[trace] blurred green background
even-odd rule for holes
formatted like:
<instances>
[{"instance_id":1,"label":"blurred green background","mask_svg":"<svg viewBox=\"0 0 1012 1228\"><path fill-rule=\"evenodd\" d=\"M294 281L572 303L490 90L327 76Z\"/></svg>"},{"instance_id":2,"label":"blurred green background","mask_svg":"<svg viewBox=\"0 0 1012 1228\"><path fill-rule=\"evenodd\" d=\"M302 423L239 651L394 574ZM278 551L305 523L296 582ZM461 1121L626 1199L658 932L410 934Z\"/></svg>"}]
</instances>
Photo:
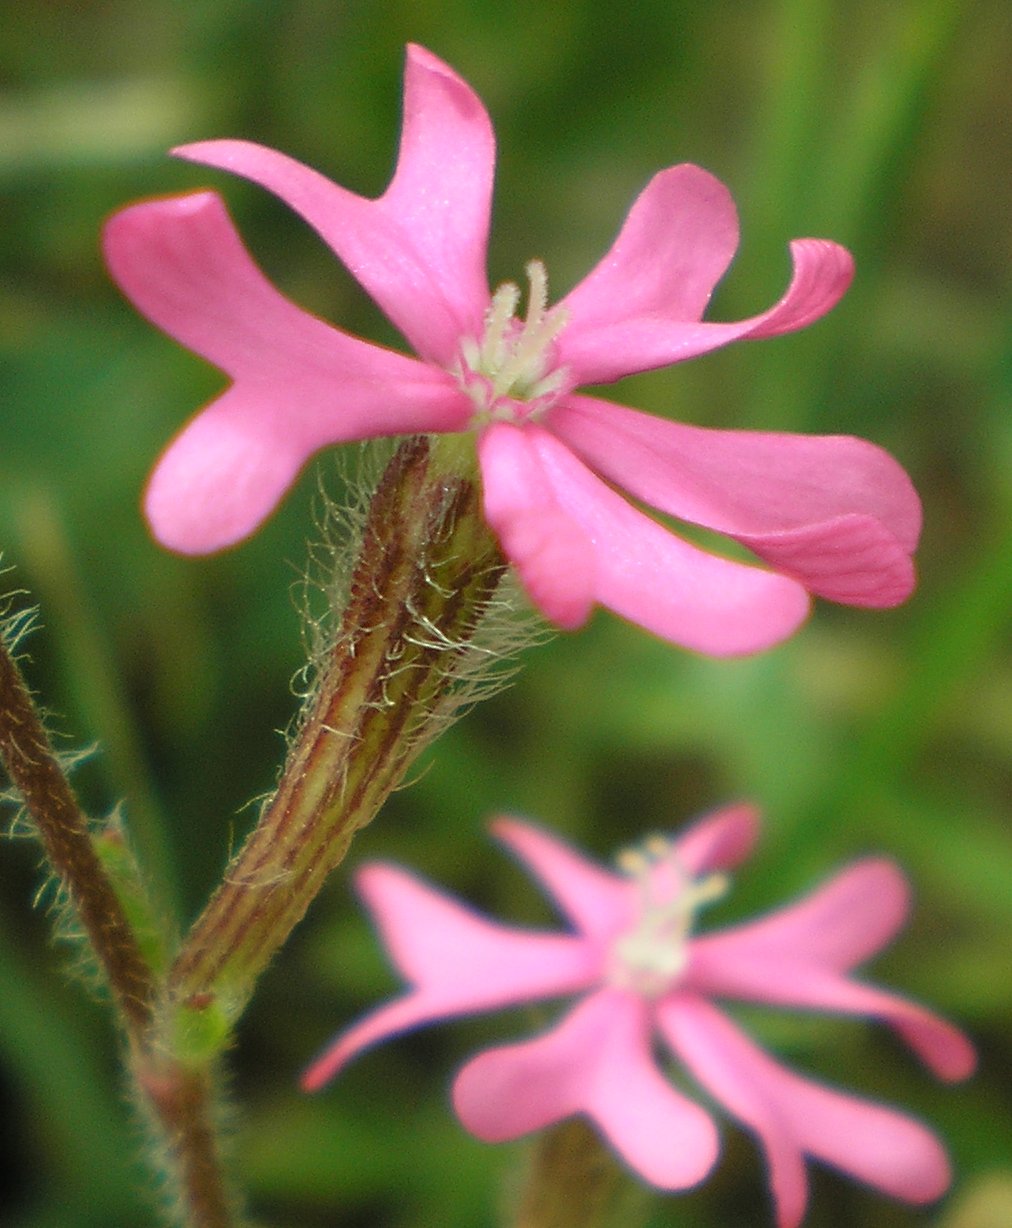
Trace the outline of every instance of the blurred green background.
<instances>
[{"instance_id":1,"label":"blurred green background","mask_svg":"<svg viewBox=\"0 0 1012 1228\"><path fill-rule=\"evenodd\" d=\"M764 843L714 923L771 906L857 854L882 849L907 866L918 902L910 927L874 973L963 1023L980 1044L981 1072L964 1088L937 1087L890 1036L857 1023L761 1016L755 1027L792 1062L923 1115L949 1140L958 1178L949 1200L915 1211L817 1172L809 1226L1000 1228L1012 1223L1012 833L1012 671L1007 634L1012 560L1012 332L1008 304L1012 227L1012 12L1006 0L632 0L620 17L611 1L177 0L9 0L0 7L0 414L0 537L9 588L26 588L43 609L27 667L68 747L97 741L102 749L75 778L96 815L120 801L183 918L194 914L276 773L302 651L296 601L319 474L339 491L333 459L323 457L263 533L230 554L195 562L167 556L146 537L137 498L155 454L184 419L222 386L221 376L156 332L123 301L102 270L96 237L107 213L142 195L218 186L266 271L297 301L354 331L397 344L394 333L306 227L260 190L163 156L172 143L238 135L280 147L367 195L383 190L397 143L403 43L418 40L456 66L487 102L501 149L491 257L493 285L543 256L557 298L603 254L635 193L659 167L695 160L729 183L742 212L743 248L710 313L729 319L767 307L787 282L786 240L820 234L852 247L859 277L841 307L807 333L726 351L615 387L615 400L696 423L861 434L887 447L911 470L927 511L918 594L904 609L876 615L821 604L793 642L756 660L715 663L676 650L600 612L586 630L529 652L518 682L439 741L423 775L355 845L353 862L378 854L406 862L508 918L548 921L536 894L483 837L482 818L504 808L544 819L600 855L729 799L753 797L768 815ZM429 1031L372 1053L322 1096L301 1097L294 1079L331 1033L395 986L342 873L264 980L234 1050L235 1156L262 1223L295 1228L490 1228L498 1221L525 1146L484 1147L460 1130L446 1103L451 1070L475 1046L530 1026L524 1018L496 1017ZM0 847L0 1223L25 1228L115 1228L154 1222L109 1025L84 988L58 975L72 955L49 944L35 848L23 840ZM652 1225L770 1224L762 1165L750 1141L729 1125L723 1162L703 1189L658 1202Z\"/></svg>"}]
</instances>

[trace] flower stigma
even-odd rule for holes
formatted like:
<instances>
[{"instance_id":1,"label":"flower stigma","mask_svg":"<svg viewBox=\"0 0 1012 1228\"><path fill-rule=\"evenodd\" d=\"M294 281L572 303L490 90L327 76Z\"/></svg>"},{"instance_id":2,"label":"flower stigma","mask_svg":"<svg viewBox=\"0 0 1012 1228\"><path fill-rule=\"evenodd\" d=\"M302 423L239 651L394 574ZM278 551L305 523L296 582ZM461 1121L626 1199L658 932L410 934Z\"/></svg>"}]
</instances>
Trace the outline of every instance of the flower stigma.
<instances>
[{"instance_id":1,"label":"flower stigma","mask_svg":"<svg viewBox=\"0 0 1012 1228\"><path fill-rule=\"evenodd\" d=\"M567 323L567 312L559 309L547 310L548 287L545 266L540 260L531 260L526 267L529 286L527 313L522 322L516 316L521 296L520 288L512 282L502 283L495 292L485 318L485 330L479 342L470 336L462 338L454 373L475 407L474 427L494 422L526 420L549 407L568 380L568 369L554 366L554 342Z\"/></svg>"},{"instance_id":2,"label":"flower stigma","mask_svg":"<svg viewBox=\"0 0 1012 1228\"><path fill-rule=\"evenodd\" d=\"M634 925L615 940L611 948L608 980L613 985L652 999L664 995L683 973L688 961L688 942L697 914L702 907L722 897L730 886L728 875L715 873L693 880L680 862L674 842L655 835L639 847L625 850L617 857L618 868L631 879L638 897L639 911Z\"/></svg>"}]
</instances>

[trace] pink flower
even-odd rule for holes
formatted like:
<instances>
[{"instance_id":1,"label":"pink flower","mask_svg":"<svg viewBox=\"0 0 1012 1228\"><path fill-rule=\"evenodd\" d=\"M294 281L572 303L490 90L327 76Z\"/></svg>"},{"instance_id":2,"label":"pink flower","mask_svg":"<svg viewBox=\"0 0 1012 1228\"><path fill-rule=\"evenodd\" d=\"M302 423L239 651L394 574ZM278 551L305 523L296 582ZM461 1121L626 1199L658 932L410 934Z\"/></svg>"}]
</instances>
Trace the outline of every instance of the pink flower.
<instances>
[{"instance_id":1,"label":"pink flower","mask_svg":"<svg viewBox=\"0 0 1012 1228\"><path fill-rule=\"evenodd\" d=\"M316 1090L364 1049L403 1031L438 1020L563 995L581 995L557 1024L531 1039L486 1051L466 1063L453 1082L453 1105L466 1128L486 1142L510 1140L578 1113L588 1116L623 1159L645 1180L668 1191L701 1182L715 1162L720 1144L711 1117L663 1078L652 1054L656 1035L707 1093L756 1136L766 1155L779 1228L799 1225L808 1199L804 1156L811 1155L897 1198L920 1204L937 1198L951 1181L947 1157L935 1136L903 1113L801 1077L776 1062L712 1002L717 997L872 1017L889 1024L936 1076L953 1081L970 1075L976 1059L960 1031L919 1006L847 975L889 942L905 920L909 899L904 878L892 862L874 857L855 862L802 900L754 921L694 937L695 914L728 886L724 872L748 856L757 833L757 815L742 804L706 816L671 841L658 837L620 859L621 874L602 869L542 830L510 818L496 820L492 831L542 883L575 932L552 933L510 928L480 915L395 866L375 863L361 870L356 881L408 990L341 1034L304 1076L306 1090Z\"/></svg>"},{"instance_id":2,"label":"pink flower","mask_svg":"<svg viewBox=\"0 0 1012 1228\"><path fill-rule=\"evenodd\" d=\"M251 260L216 193L204 192L140 203L112 217L104 234L107 264L125 293L155 324L229 374L233 384L189 423L162 454L147 488L144 508L156 538L175 551L198 554L230 546L254 531L275 507L309 457L327 444L417 432L476 432L487 519L538 608L564 628L582 624L595 601L675 642L715 655L756 651L789 636L807 614L808 592L860 606L885 607L904 601L915 584L911 558L920 530L920 504L904 471L884 451L855 438L707 430L656 419L573 390L687 359L743 338L770 337L805 327L836 305L853 276L850 254L828 240L802 239L790 244L795 269L785 296L766 312L736 323L701 322L708 298L733 257L739 233L734 205L725 187L699 167L681 164L657 174L636 200L612 248L589 276L549 309L544 266L531 262L529 302L521 321L517 286L489 291L485 268L495 150L491 123L479 98L451 69L423 48L408 48L403 130L394 180L376 201L355 195L281 153L236 139L201 142L175 150L180 157L243 175L277 194L319 233L415 349L417 359L356 339L298 308L275 290ZM772 571L719 558L677 537L616 493L615 486L660 512L733 537L771 566Z\"/></svg>"}]
</instances>

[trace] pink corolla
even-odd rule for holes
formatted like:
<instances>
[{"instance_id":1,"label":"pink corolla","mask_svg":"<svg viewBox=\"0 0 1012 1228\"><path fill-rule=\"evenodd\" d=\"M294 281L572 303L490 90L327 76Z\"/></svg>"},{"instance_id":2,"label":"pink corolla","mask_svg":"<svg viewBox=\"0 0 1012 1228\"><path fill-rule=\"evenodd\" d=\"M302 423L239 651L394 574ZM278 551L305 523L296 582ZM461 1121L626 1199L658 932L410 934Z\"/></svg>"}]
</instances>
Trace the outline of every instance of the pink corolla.
<instances>
[{"instance_id":1,"label":"pink corolla","mask_svg":"<svg viewBox=\"0 0 1012 1228\"><path fill-rule=\"evenodd\" d=\"M580 995L559 1022L534 1038L488 1050L469 1060L455 1077L452 1100L464 1127L486 1142L511 1140L576 1114L586 1115L633 1171L662 1190L681 1190L705 1179L719 1155L718 1135L710 1115L673 1086L658 1068L653 1046L658 1039L708 1094L756 1136L765 1153L779 1228L799 1225L807 1202L806 1156L814 1157L899 1199L919 1204L935 1199L949 1186L950 1170L944 1150L929 1130L901 1112L797 1075L773 1059L713 1001L723 998L869 1017L887 1023L939 1078L956 1081L972 1073L975 1052L960 1031L920 1006L850 976L853 969L889 943L909 911L906 881L894 864L878 857L856 861L804 898L756 920L696 935L697 912L727 889L727 872L749 855L759 824L753 808L739 804L705 816L673 839L656 838L619 858L619 873L604 869L537 827L507 817L493 822L493 833L542 884L573 929L557 933L507 927L474 911L392 864L371 864L360 870L356 884L408 989L339 1036L304 1076L306 1090L317 1090L367 1047L425 1023L565 995Z\"/></svg>"},{"instance_id":2,"label":"pink corolla","mask_svg":"<svg viewBox=\"0 0 1012 1228\"><path fill-rule=\"evenodd\" d=\"M809 593L869 608L896 605L912 591L921 506L906 474L886 453L861 439L701 429L658 419L574 391L700 355L742 338L771 337L806 327L836 305L852 278L852 257L832 241L805 238L792 243L793 275L784 297L766 312L735 323L703 322L703 310L738 246L735 204L723 184L695 165L679 165L658 173L635 201L611 249L585 279L550 308L544 265L531 261L527 308L512 283L490 293L485 268L495 153L490 117L467 83L427 50L408 48L403 128L394 179L378 200L358 196L281 153L241 140L210 140L177 148L179 157L242 175L276 194L317 231L414 348L417 359L355 338L293 305L266 280L244 247L218 195L206 191L136 204L111 218L105 233L106 262L123 291L151 321L228 374L233 384L186 425L160 458L147 487L144 507L155 537L173 550L200 555L246 538L270 514L310 456L326 445L409 433L475 433L486 517L537 607L563 628L579 626L596 602L672 641L718 656L759 650L787 637L807 615ZM661 513L727 535L752 550L769 568L724 559L691 545L618 494L616 488Z\"/></svg>"}]
</instances>

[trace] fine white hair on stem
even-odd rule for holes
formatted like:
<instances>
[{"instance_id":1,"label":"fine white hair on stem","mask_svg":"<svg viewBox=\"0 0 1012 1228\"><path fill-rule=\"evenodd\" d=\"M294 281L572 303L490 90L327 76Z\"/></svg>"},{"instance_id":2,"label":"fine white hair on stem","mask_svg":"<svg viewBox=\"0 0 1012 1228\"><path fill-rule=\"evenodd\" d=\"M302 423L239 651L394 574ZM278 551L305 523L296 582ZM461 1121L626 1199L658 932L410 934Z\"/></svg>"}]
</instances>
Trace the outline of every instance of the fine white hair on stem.
<instances>
[{"instance_id":1,"label":"fine white hair on stem","mask_svg":"<svg viewBox=\"0 0 1012 1228\"><path fill-rule=\"evenodd\" d=\"M293 679L293 691L303 700L303 712L293 721L293 737L316 697L319 680L339 651L354 652L354 632L364 628L348 628L342 619L373 493L396 447L395 442L381 439L336 452L340 498L329 493L324 476L320 478L316 519L318 539L310 545L308 569L294 588L308 660ZM406 734L411 751L420 750L471 708L507 687L520 669L522 651L552 638L554 630L529 604L513 572L507 568L489 596L476 606L466 625L449 634L421 610L408 606L409 624L403 634L404 643L438 655L444 683ZM444 599L449 596L435 574L437 564L447 562L438 542L432 542L432 557L419 559L425 584ZM401 672L420 668L419 662L402 663L403 651L391 654L386 661L378 706L386 706L387 688Z\"/></svg>"}]
</instances>

